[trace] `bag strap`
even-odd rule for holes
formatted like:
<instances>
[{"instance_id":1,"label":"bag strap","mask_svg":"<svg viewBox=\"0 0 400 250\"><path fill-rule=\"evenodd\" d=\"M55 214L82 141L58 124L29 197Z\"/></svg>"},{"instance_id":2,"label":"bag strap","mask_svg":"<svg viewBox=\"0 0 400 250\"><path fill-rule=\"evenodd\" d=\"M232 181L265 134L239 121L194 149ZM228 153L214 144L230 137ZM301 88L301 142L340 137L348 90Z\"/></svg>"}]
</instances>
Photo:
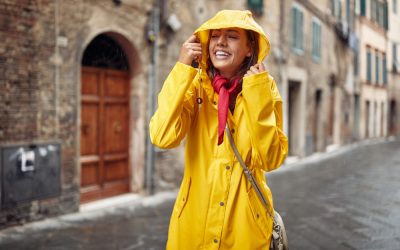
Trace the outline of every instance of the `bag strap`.
<instances>
[{"instance_id":1,"label":"bag strap","mask_svg":"<svg viewBox=\"0 0 400 250\"><path fill-rule=\"evenodd\" d=\"M269 216L275 221L274 215L272 215L269 209L270 206L267 200L264 196L255 178L250 170L246 165L243 160L234 142L228 123L227 124L225 130L229 141L231 146L238 161L242 167L247 178L248 179L260 200L267 211Z\"/></svg>"}]
</instances>

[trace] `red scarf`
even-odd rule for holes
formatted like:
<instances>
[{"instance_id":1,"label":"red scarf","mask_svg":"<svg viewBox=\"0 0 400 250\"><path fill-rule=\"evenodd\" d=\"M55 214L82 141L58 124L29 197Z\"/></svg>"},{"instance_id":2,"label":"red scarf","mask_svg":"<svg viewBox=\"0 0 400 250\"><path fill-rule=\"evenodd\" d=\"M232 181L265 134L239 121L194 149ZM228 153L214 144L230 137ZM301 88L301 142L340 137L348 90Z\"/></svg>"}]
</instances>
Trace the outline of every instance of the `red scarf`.
<instances>
[{"instance_id":1,"label":"red scarf","mask_svg":"<svg viewBox=\"0 0 400 250\"><path fill-rule=\"evenodd\" d=\"M236 77L231 80L218 74L216 74L213 80L212 84L215 91L219 94L218 101L218 145L220 145L223 141L224 134L224 130L226 125L228 114L228 107L234 107L237 95L242 90L241 77Z\"/></svg>"}]
</instances>

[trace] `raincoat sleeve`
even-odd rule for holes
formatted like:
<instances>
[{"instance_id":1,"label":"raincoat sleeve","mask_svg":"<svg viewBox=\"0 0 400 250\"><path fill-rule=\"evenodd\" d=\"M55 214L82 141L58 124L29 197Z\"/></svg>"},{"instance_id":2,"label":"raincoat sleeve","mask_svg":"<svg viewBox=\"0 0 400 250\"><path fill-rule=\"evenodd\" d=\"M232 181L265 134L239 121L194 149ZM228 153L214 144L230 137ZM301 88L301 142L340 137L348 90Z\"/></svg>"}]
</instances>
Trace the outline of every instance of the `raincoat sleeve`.
<instances>
[{"instance_id":1,"label":"raincoat sleeve","mask_svg":"<svg viewBox=\"0 0 400 250\"><path fill-rule=\"evenodd\" d=\"M158 108L150 121L150 136L153 144L161 148L172 148L178 146L186 134L188 127L190 127L191 119L194 112L195 92L194 79L197 73L196 69L190 66L177 62L165 81L163 86L158 96Z\"/></svg>"},{"instance_id":2,"label":"raincoat sleeve","mask_svg":"<svg viewBox=\"0 0 400 250\"><path fill-rule=\"evenodd\" d=\"M286 136L283 132L282 123L282 100L274 80L267 72L257 74L243 78L243 88L242 93L244 101L245 114L251 139L252 149L252 164L265 170L270 171L279 167L284 160L288 152L288 140Z\"/></svg>"}]
</instances>

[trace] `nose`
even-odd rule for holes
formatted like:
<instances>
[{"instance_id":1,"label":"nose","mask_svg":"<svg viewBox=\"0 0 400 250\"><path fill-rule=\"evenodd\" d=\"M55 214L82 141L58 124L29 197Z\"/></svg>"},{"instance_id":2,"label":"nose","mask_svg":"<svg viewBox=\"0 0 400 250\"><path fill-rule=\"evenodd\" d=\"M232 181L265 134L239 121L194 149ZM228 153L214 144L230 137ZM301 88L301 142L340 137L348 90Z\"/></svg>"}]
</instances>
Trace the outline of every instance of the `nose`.
<instances>
[{"instance_id":1,"label":"nose","mask_svg":"<svg viewBox=\"0 0 400 250\"><path fill-rule=\"evenodd\" d=\"M218 38L217 45L225 46L226 44L226 36L223 34L221 34Z\"/></svg>"}]
</instances>

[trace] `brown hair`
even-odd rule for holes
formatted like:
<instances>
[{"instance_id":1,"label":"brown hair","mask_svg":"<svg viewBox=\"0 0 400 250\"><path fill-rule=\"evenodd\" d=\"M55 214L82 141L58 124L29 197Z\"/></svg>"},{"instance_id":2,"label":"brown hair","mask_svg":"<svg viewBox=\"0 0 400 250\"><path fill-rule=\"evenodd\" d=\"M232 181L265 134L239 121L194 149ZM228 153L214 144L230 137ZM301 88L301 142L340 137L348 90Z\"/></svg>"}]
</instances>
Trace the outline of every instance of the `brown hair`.
<instances>
[{"instance_id":1,"label":"brown hair","mask_svg":"<svg viewBox=\"0 0 400 250\"><path fill-rule=\"evenodd\" d=\"M258 59L259 49L259 37L258 33L255 32L250 30L245 30L247 35L248 43L251 49L251 56L245 58L239 70L236 75L239 76L243 77L250 68L252 66L256 64ZM210 56L211 55L208 55L207 62L207 70L206 70L211 80L212 79L214 78L216 69L214 67L211 61ZM209 46L209 42L211 37L211 30L209 34L209 37L207 47Z\"/></svg>"}]
</instances>

